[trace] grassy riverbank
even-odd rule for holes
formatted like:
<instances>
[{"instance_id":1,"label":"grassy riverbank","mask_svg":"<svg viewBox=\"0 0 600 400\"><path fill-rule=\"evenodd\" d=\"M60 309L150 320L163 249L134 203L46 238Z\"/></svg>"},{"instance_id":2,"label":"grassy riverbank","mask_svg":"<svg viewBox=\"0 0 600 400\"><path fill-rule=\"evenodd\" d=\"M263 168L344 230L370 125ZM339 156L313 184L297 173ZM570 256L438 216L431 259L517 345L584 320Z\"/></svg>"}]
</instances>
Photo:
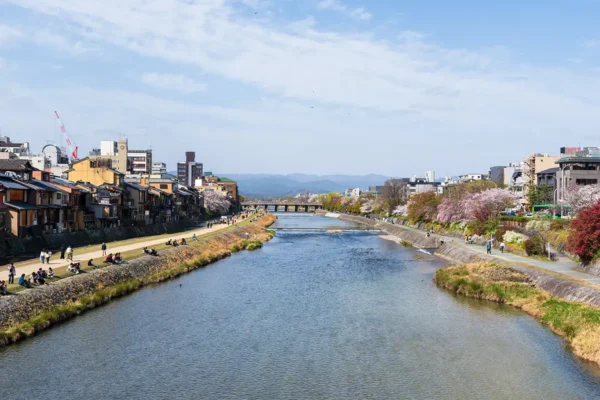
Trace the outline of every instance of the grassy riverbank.
<instances>
[{"instance_id":1,"label":"grassy riverbank","mask_svg":"<svg viewBox=\"0 0 600 400\"><path fill-rule=\"evenodd\" d=\"M117 298L132 292L144 286L165 281L205 266L241 250L254 250L262 247L262 243L271 239L275 232L264 229L275 222L276 218L270 213L259 218L258 223L248 224L242 229L234 229L217 232L208 239L192 243L188 245L166 251L159 257L146 256L146 260L139 260L153 266L154 272L140 278L124 280L108 287L99 284L93 292L77 298L71 298L67 301L60 301L21 322L12 324L0 331L0 345L7 345L31 336L56 324L106 303L112 299ZM29 290L60 290L51 286L41 287ZM108 268L127 268L127 264L122 265ZM15 313L19 313L18 306L13 304ZM246 239L246 235L251 236L251 240Z\"/></svg>"},{"instance_id":2,"label":"grassy riverbank","mask_svg":"<svg viewBox=\"0 0 600 400\"><path fill-rule=\"evenodd\" d=\"M545 324L554 332L565 338L575 354L584 359L600 365L600 309L579 303L557 299L547 292L534 286L525 275L503 264L486 262L440 268L434 276L434 281L439 286L465 296L508 304L519 308L533 316Z\"/></svg>"}]
</instances>

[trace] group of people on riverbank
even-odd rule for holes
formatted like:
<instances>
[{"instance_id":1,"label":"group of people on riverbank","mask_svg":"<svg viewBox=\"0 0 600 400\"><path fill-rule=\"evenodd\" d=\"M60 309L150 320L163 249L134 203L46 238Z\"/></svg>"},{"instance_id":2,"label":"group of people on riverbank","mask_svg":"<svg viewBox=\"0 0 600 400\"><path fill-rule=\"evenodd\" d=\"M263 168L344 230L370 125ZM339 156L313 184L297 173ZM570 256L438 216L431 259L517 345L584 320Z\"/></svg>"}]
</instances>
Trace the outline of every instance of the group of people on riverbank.
<instances>
[{"instance_id":1,"label":"group of people on riverbank","mask_svg":"<svg viewBox=\"0 0 600 400\"><path fill-rule=\"evenodd\" d=\"M185 238L183 238L179 241L179 243L177 239L171 240L170 238L166 243L166 245L176 247L180 245L187 245Z\"/></svg>"},{"instance_id":2,"label":"group of people on riverbank","mask_svg":"<svg viewBox=\"0 0 600 400\"><path fill-rule=\"evenodd\" d=\"M111 253L105 258L104 262L108 264L120 264L124 262L124 260L123 260L120 252L119 252L115 254Z\"/></svg>"}]
</instances>

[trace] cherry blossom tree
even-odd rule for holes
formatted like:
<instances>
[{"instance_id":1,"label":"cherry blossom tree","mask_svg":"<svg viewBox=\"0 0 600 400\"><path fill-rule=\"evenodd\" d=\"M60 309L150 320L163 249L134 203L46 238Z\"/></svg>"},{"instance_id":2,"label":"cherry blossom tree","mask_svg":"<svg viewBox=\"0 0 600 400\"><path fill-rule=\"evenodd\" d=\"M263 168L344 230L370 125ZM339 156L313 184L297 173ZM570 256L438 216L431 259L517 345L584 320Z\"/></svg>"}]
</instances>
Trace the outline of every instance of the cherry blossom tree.
<instances>
[{"instance_id":1,"label":"cherry blossom tree","mask_svg":"<svg viewBox=\"0 0 600 400\"><path fill-rule=\"evenodd\" d=\"M212 191L203 191L204 199L204 208L213 213L224 214L228 212L231 208L232 204L229 198L222 194Z\"/></svg>"},{"instance_id":2,"label":"cherry blossom tree","mask_svg":"<svg viewBox=\"0 0 600 400\"><path fill-rule=\"evenodd\" d=\"M596 185L576 186L571 186L566 188L564 197L566 202L576 214L583 209L590 207L596 204L600 199L600 184L594 184Z\"/></svg>"},{"instance_id":3,"label":"cherry blossom tree","mask_svg":"<svg viewBox=\"0 0 600 400\"><path fill-rule=\"evenodd\" d=\"M360 211L362 213L367 214L372 212L375 206L375 200L371 199L362 204Z\"/></svg>"},{"instance_id":4,"label":"cherry blossom tree","mask_svg":"<svg viewBox=\"0 0 600 400\"><path fill-rule=\"evenodd\" d=\"M393 210L392 215L397 216L406 216L408 213L408 206L406 205L399 205Z\"/></svg>"},{"instance_id":5,"label":"cherry blossom tree","mask_svg":"<svg viewBox=\"0 0 600 400\"><path fill-rule=\"evenodd\" d=\"M475 219L482 221L486 221L499 213L505 209L514 207L516 200L514 194L505 189L494 188L477 193L471 193L461 199L451 198L445 198L443 202L438 206L438 211L437 220L441 223L463 222Z\"/></svg>"},{"instance_id":6,"label":"cherry blossom tree","mask_svg":"<svg viewBox=\"0 0 600 400\"><path fill-rule=\"evenodd\" d=\"M463 202L466 215L474 219L481 221L485 221L497 215L505 209L514 207L516 202L516 197L513 193L506 189L493 188L470 196Z\"/></svg>"}]
</instances>

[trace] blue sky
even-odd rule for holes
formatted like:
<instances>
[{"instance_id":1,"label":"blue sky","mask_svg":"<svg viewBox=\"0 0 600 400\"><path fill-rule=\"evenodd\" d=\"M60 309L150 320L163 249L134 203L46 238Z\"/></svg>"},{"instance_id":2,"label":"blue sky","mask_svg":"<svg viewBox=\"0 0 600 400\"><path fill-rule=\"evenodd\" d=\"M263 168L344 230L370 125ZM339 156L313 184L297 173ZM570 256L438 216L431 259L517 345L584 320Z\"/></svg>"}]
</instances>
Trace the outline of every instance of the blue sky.
<instances>
[{"instance_id":1,"label":"blue sky","mask_svg":"<svg viewBox=\"0 0 600 400\"><path fill-rule=\"evenodd\" d=\"M28 140L37 151L48 142L61 140L53 113L56 109L84 154L101 141L127 136L133 148L153 148L155 160L165 161L171 167L191 149L210 171L244 173L380 173L393 176L412 176L434 168L439 176L487 170L489 166L518 161L531 152L556 153L561 146L600 145L600 24L600 0L485 2L481 1L231 0L0 0L0 130L15 141Z\"/></svg>"}]
</instances>

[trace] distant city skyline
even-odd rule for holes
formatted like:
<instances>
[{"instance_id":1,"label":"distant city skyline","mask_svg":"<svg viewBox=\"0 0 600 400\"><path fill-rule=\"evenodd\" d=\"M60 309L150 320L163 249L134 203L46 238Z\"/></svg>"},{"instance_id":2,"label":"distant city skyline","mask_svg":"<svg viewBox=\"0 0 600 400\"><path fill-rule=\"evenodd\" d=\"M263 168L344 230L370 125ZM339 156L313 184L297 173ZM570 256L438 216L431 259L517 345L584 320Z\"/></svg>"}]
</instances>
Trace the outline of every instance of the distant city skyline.
<instances>
[{"instance_id":1,"label":"distant city skyline","mask_svg":"<svg viewBox=\"0 0 600 400\"><path fill-rule=\"evenodd\" d=\"M432 0L401 4L380 0L314 0L301 2L265 0L165 0L129 1L0 0L0 132L16 142L29 141L37 153L49 140L59 143L61 136L53 111L58 111L84 157L102 141L127 137L131 148L153 148L153 160L166 162L171 172L190 150L209 172L288 174L292 173L412 176L435 170L437 177L488 172L489 167L523 160L530 152L557 154L562 146L598 146L600 142L600 30L597 25L600 2L589 0L534 2L505 1L501 4Z\"/></svg>"}]
</instances>

